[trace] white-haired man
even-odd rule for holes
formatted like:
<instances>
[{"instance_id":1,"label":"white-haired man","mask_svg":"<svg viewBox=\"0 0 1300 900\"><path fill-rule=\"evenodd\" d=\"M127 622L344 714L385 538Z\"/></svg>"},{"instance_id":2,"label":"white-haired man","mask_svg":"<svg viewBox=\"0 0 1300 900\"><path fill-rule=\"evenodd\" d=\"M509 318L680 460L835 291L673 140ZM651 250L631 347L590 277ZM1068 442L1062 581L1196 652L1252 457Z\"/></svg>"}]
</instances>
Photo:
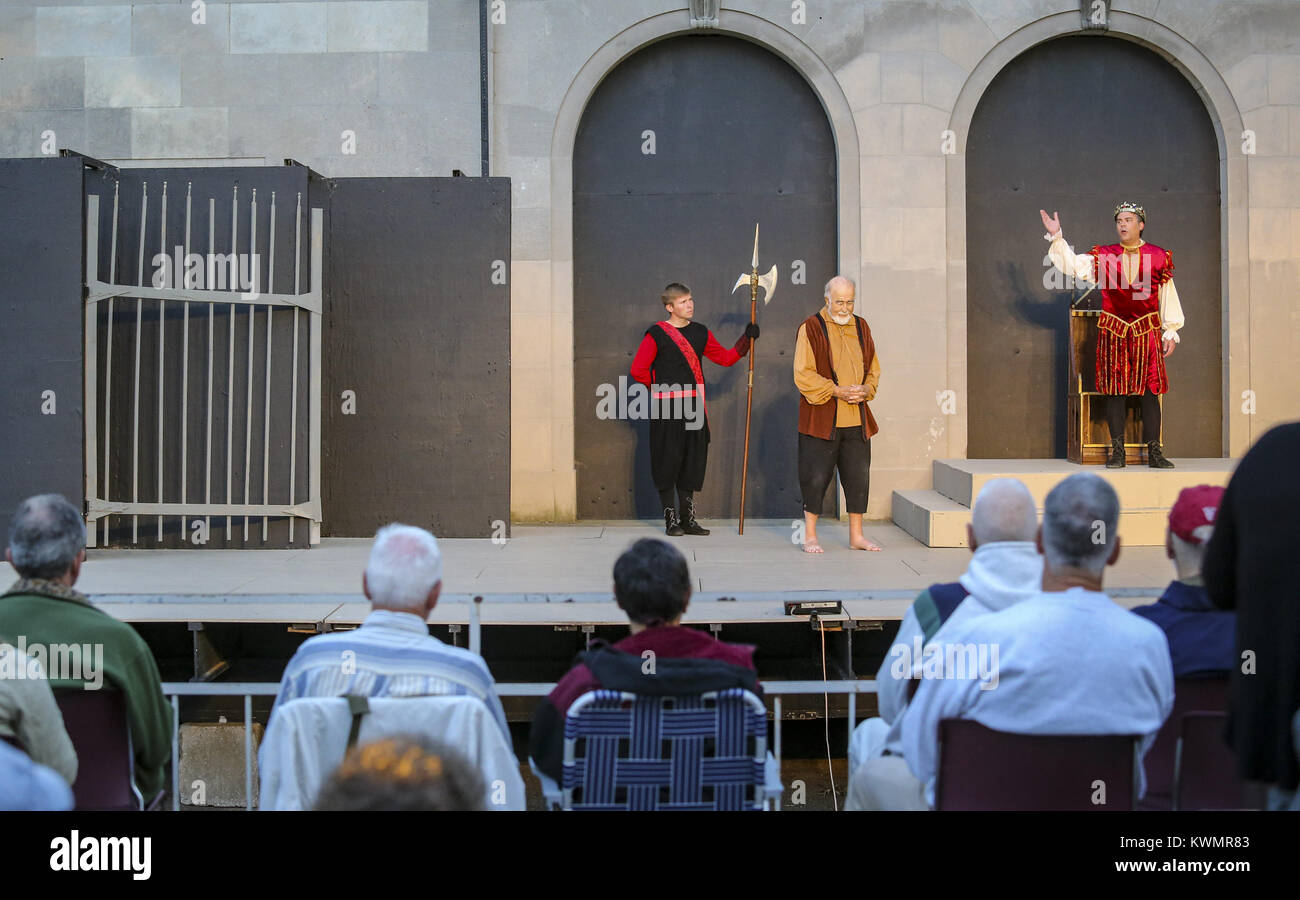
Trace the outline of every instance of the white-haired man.
<instances>
[{"instance_id":1,"label":"white-haired man","mask_svg":"<svg viewBox=\"0 0 1300 900\"><path fill-rule=\"evenodd\" d=\"M1020 734L1141 734L1143 756L1171 710L1174 696L1173 672L1167 643L1160 629L1116 604L1102 591L1104 569L1117 561L1121 545L1116 531L1120 506L1114 489L1098 476L1082 472L1063 480L1048 494L1036 543L1044 561L1041 592L999 612L969 619L944 636L949 643L998 652L993 672L945 672L924 676L901 721L902 761L891 755L863 763L862 774L868 809L926 809L934 806L934 783L938 765L938 725L945 718L972 719L991 729Z\"/></svg>"},{"instance_id":2,"label":"white-haired man","mask_svg":"<svg viewBox=\"0 0 1300 900\"><path fill-rule=\"evenodd\" d=\"M862 524L869 497L870 439L879 429L867 403L876 396L881 369L870 329L863 318L854 315L855 285L849 278L837 274L824 287L825 307L802 322L798 330L793 363L794 381L800 393L798 424L798 469L805 523L803 551L816 554L823 553L816 530L825 494L838 468L850 523L850 548L875 551L882 549L863 535Z\"/></svg>"},{"instance_id":3,"label":"white-haired man","mask_svg":"<svg viewBox=\"0 0 1300 900\"><path fill-rule=\"evenodd\" d=\"M407 697L441 695L465 695L477 697L487 704L509 743L510 736L494 680L481 655L445 644L428 633L427 618L442 591L442 562L436 538L426 530L407 525L389 524L378 531L362 581L362 589L374 609L356 630L322 635L308 639L298 649L286 667L274 706L300 697L358 695L373 697Z\"/></svg>"},{"instance_id":4,"label":"white-haired man","mask_svg":"<svg viewBox=\"0 0 1300 900\"><path fill-rule=\"evenodd\" d=\"M855 777L864 761L885 755L902 756L900 721L922 673L925 648L945 646L948 634L972 617L1000 611L1039 593L1042 579L1042 558L1036 549L1037 511L1033 497L1026 486L1017 479L1003 478L989 480L978 494L967 529L968 544L973 554L966 570L957 582L935 584L922 591L903 617L897 635L876 676L879 716L868 718L854 729L849 755L850 788L846 809L861 809L867 806L861 778Z\"/></svg>"}]
</instances>

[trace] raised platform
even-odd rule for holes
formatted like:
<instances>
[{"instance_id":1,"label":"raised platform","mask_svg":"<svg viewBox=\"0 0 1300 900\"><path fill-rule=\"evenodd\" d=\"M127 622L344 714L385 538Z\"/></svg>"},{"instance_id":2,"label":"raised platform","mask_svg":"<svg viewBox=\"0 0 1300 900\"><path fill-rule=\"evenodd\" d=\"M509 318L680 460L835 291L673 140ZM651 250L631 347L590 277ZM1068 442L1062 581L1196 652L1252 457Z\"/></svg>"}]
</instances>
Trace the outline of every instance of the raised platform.
<instances>
[{"instance_id":1,"label":"raised platform","mask_svg":"<svg viewBox=\"0 0 1300 900\"><path fill-rule=\"evenodd\" d=\"M1169 510L1183 488L1200 484L1226 485L1238 459L1173 459L1175 469L1153 469L1144 465L1109 470L1103 466L1083 466L1063 460L1024 460L971 459L937 460L933 462L933 490L894 491L892 513L894 523L925 546L935 548L955 548L967 546L965 527L970 520L971 506L986 482L998 477L1014 477L1024 482L1034 497L1040 512L1047 493L1063 478L1085 470L1107 479L1119 495L1121 510L1119 532L1123 544L1130 547L1163 547Z\"/></svg>"},{"instance_id":2,"label":"raised platform","mask_svg":"<svg viewBox=\"0 0 1300 900\"><path fill-rule=\"evenodd\" d=\"M90 550L78 587L114 616L135 623L281 623L313 630L357 624L369 610L359 587L371 544L370 539L325 539L315 548L298 550ZM953 581L965 570L970 554L962 549L930 549L891 523L868 522L865 533L885 549L880 554L849 550L846 525L827 520L818 531L827 552L820 556L805 555L793 541L790 520L749 520L743 536L736 534L736 520L705 520L713 535L669 539L685 553L697 588L686 621L709 624L798 622L784 614L784 599L841 599L851 620L884 621L899 619L920 589L937 581ZM430 624L467 624L472 597L484 597L479 616L485 625L625 625L626 619L612 600L612 566L618 555L638 537L663 537L661 523L626 521L548 526L519 526L502 544L485 539L442 539L445 591ZM1122 605L1132 606L1158 595L1173 573L1160 548L1138 548L1108 573L1107 587Z\"/></svg>"}]
</instances>

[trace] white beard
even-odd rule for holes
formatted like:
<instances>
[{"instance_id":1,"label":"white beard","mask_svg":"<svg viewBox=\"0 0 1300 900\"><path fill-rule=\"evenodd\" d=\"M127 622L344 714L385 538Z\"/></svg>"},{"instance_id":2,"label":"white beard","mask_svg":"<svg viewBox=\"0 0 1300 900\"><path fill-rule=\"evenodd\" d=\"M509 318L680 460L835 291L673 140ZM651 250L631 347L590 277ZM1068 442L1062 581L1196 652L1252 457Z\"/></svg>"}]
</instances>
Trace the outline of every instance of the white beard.
<instances>
[{"instance_id":1,"label":"white beard","mask_svg":"<svg viewBox=\"0 0 1300 900\"><path fill-rule=\"evenodd\" d=\"M830 317L832 321L839 325L847 325L852 321L853 317L852 313L841 315L837 315L831 312Z\"/></svg>"}]
</instances>

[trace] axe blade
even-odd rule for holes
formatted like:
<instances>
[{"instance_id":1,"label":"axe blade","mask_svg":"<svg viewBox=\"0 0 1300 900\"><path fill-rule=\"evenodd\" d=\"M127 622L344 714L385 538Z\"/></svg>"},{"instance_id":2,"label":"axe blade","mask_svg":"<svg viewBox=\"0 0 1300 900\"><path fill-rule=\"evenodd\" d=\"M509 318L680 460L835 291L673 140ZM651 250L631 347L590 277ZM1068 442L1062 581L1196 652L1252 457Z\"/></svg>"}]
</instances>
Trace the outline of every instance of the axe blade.
<instances>
[{"instance_id":1,"label":"axe blade","mask_svg":"<svg viewBox=\"0 0 1300 900\"><path fill-rule=\"evenodd\" d=\"M748 285L752 276L749 274L742 273L733 287L731 294L732 293L743 285Z\"/></svg>"},{"instance_id":2,"label":"axe blade","mask_svg":"<svg viewBox=\"0 0 1300 900\"><path fill-rule=\"evenodd\" d=\"M764 289L764 305L770 302L775 291L778 278L777 267L775 263L766 274L759 276L758 281L759 286Z\"/></svg>"}]
</instances>

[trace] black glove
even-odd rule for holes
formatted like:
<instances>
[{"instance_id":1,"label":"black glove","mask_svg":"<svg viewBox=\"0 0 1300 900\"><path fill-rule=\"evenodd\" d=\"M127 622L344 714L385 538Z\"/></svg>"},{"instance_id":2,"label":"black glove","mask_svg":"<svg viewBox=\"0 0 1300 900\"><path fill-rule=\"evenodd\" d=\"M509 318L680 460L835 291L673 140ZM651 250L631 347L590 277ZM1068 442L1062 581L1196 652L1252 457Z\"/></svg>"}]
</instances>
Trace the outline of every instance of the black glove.
<instances>
[{"instance_id":1,"label":"black glove","mask_svg":"<svg viewBox=\"0 0 1300 900\"><path fill-rule=\"evenodd\" d=\"M759 338L760 334L760 329L757 323L752 322L747 325L744 333L746 337L750 338L751 340Z\"/></svg>"}]
</instances>

